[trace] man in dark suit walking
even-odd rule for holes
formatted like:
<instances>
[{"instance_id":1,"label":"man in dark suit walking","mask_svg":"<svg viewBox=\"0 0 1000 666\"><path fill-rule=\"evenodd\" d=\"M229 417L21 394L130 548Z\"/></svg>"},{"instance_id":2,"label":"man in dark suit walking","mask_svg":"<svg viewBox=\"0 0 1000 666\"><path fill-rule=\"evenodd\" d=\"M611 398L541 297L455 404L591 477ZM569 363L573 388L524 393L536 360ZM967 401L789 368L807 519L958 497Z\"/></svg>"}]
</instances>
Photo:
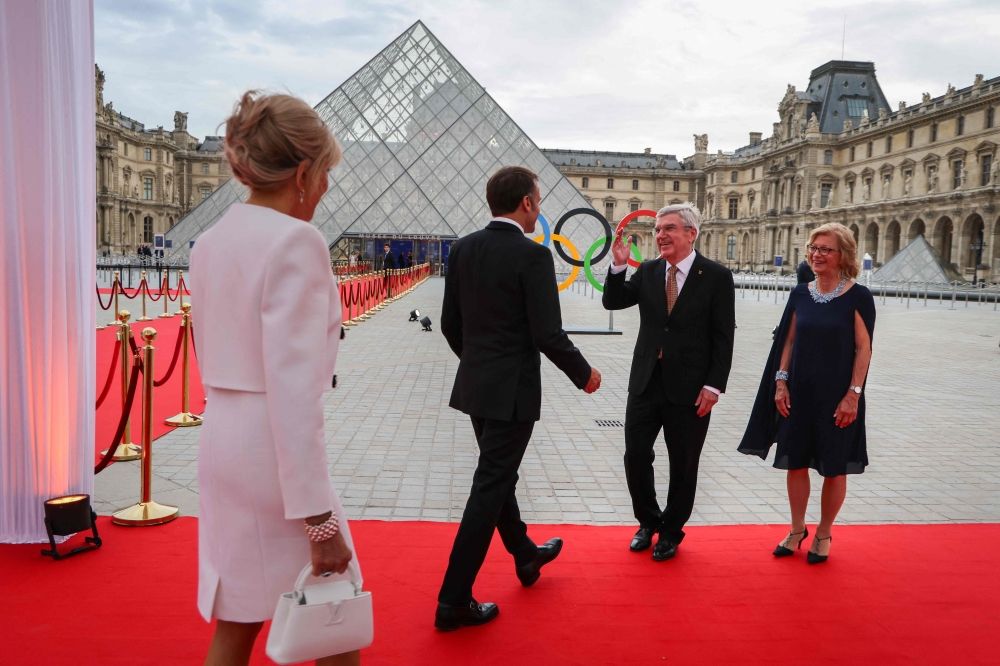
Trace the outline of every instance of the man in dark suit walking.
<instances>
[{"instance_id":1,"label":"man in dark suit walking","mask_svg":"<svg viewBox=\"0 0 1000 666\"><path fill-rule=\"evenodd\" d=\"M654 533L660 534L652 556L657 562L672 558L684 536L683 527L693 511L699 462L712 410L726 386L732 362L735 324L735 292L731 271L692 250L700 228L700 213L692 203L666 206L657 213L655 229L660 258L642 263L627 283L624 274L631 247L624 245L620 231L611 246L614 260L605 284L603 304L607 310L619 310L638 304L640 311L640 328L631 366L626 412L624 465L633 509L640 526L629 547L636 552L650 548ZM654 487L653 448L662 427L668 451L670 478L666 506L661 512Z\"/></svg>"},{"instance_id":2,"label":"man in dark suit walking","mask_svg":"<svg viewBox=\"0 0 1000 666\"><path fill-rule=\"evenodd\" d=\"M383 263L384 285L385 292L388 297L392 297L392 279L390 271L396 269L396 261L394 256L391 251L390 243L386 242L384 245Z\"/></svg>"},{"instance_id":3,"label":"man in dark suit walking","mask_svg":"<svg viewBox=\"0 0 1000 666\"><path fill-rule=\"evenodd\" d=\"M540 577L540 568L558 555L563 542L556 538L539 547L529 538L515 498L517 472L541 408L540 352L545 354L579 388L590 394L600 386L600 373L591 367L563 330L553 258L549 249L524 237L533 232L539 212L540 194L535 173L523 167L502 167L487 183L487 200L494 218L485 228L457 241L451 246L440 328L460 361L449 406L470 415L480 454L470 494L457 534L438 599L435 626L443 631L489 622L499 613L496 604L475 602L472 587L496 528L507 551L514 557L516 575L524 586L530 586Z\"/></svg>"}]
</instances>

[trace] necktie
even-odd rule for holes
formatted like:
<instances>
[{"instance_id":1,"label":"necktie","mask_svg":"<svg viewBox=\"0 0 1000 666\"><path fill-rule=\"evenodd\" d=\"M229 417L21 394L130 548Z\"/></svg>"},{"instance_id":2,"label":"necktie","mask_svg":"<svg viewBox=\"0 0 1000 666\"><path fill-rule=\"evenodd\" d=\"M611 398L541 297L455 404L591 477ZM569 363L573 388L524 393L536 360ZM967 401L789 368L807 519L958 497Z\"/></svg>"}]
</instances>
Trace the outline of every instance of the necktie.
<instances>
[{"instance_id":1,"label":"necktie","mask_svg":"<svg viewBox=\"0 0 1000 666\"><path fill-rule=\"evenodd\" d=\"M668 314L670 314L676 302L678 294L678 288L676 279L677 267L675 266L671 266L668 272L668 276L666 282L666 294Z\"/></svg>"}]
</instances>

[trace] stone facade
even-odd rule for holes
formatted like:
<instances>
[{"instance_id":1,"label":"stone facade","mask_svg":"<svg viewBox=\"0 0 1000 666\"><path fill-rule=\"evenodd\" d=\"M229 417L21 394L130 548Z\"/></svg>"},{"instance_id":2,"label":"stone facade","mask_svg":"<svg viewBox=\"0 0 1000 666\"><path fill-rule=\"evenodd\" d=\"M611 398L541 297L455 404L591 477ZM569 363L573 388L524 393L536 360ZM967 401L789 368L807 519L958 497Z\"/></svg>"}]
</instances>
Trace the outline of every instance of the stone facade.
<instances>
[{"instance_id":1,"label":"stone facade","mask_svg":"<svg viewBox=\"0 0 1000 666\"><path fill-rule=\"evenodd\" d=\"M674 155L656 154L649 149L642 153L632 153L543 149L542 151L594 207L614 225L630 212L636 210L656 210L670 204L691 201L701 206L704 200L704 172L698 168L706 162L707 154L703 151L681 163ZM644 257L656 256L652 230L655 219L642 217L628 225L629 233L638 236L638 247Z\"/></svg>"},{"instance_id":2,"label":"stone facade","mask_svg":"<svg viewBox=\"0 0 1000 666\"><path fill-rule=\"evenodd\" d=\"M207 137L201 143L187 132L187 113L175 112L173 132L158 127L150 131L142 124L114 110L112 103L103 101L104 73L95 67L96 85L97 175L97 232L96 241L98 253L134 254L137 245L152 244L154 234L162 234L230 177L230 170L223 154L221 137Z\"/></svg>"},{"instance_id":3,"label":"stone facade","mask_svg":"<svg viewBox=\"0 0 1000 666\"><path fill-rule=\"evenodd\" d=\"M703 210L705 220L697 246L702 253L736 270L773 270L774 255L782 255L787 270L802 260L809 230L829 221L848 225L859 242L859 255L870 254L876 268L919 235L924 235L940 258L971 280L977 252L969 246L981 240L983 258L976 271L979 278L1000 279L1000 179L997 151L1000 135L995 112L1000 103L1000 77L988 80L977 74L973 85L959 90L949 84L945 94L937 98L925 93L920 104L899 103L897 110L889 110L871 63L833 61L813 71L806 92L789 85L778 107L779 118L769 138L751 132L749 144L730 153L707 154L707 135L696 135L696 153L679 164L692 200ZM591 191L581 187L582 168L556 163L587 196ZM600 198L607 194L603 191L592 200L601 211ZM651 244L651 229L644 229L645 243Z\"/></svg>"}]
</instances>

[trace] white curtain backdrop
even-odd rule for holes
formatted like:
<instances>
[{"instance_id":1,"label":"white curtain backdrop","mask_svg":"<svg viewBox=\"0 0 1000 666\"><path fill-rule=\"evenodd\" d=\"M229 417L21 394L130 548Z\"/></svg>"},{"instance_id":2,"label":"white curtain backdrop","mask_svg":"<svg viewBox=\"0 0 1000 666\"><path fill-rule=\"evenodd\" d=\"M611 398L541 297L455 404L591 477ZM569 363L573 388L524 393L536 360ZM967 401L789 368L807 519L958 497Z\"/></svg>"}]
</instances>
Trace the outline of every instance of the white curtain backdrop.
<instances>
[{"instance_id":1,"label":"white curtain backdrop","mask_svg":"<svg viewBox=\"0 0 1000 666\"><path fill-rule=\"evenodd\" d=\"M96 197L95 84L92 0L0 0L0 542L21 543L45 540L42 501L62 494L93 491L95 396L95 201Z\"/></svg>"}]
</instances>

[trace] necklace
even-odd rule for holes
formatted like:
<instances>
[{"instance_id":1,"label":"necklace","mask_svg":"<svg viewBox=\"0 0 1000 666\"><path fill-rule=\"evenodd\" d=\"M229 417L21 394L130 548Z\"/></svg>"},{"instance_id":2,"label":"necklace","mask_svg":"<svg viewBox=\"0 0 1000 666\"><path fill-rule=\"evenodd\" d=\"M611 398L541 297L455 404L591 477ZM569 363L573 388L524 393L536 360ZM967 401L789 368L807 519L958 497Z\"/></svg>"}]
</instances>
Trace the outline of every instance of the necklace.
<instances>
[{"instance_id":1,"label":"necklace","mask_svg":"<svg viewBox=\"0 0 1000 666\"><path fill-rule=\"evenodd\" d=\"M808 289L813 300L817 303L823 304L828 303L838 296L839 296L847 282L847 278L843 278L838 285L833 291L826 293L819 292L818 287L818 279L813 281L812 286Z\"/></svg>"}]
</instances>

